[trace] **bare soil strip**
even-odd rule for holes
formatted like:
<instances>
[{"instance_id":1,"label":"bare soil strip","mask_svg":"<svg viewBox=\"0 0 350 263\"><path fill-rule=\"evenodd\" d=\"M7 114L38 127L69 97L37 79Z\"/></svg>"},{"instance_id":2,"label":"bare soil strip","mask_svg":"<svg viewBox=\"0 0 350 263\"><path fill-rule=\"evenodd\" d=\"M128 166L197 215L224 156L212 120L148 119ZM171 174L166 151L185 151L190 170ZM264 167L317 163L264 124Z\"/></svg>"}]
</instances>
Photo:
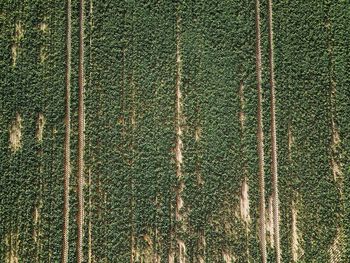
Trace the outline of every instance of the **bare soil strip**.
<instances>
[{"instance_id":1,"label":"bare soil strip","mask_svg":"<svg viewBox=\"0 0 350 263\"><path fill-rule=\"evenodd\" d=\"M66 83L65 106L65 130L64 153L64 196L63 219L63 231L62 250L62 254L61 263L67 263L68 261L69 242L68 244L69 235L69 184L71 168L70 165L70 98L71 66L71 0L67 0L66 5L67 14L66 35L66 68L65 79Z\"/></svg>"},{"instance_id":2,"label":"bare soil strip","mask_svg":"<svg viewBox=\"0 0 350 263\"><path fill-rule=\"evenodd\" d=\"M255 13L256 11L256 19L255 23L256 27L256 71L257 85L258 101L257 108L258 106L257 115L258 128L257 133L258 150L259 160L259 196L260 201L259 212L260 213L259 220L259 233L262 262L265 263L267 262L266 244L265 205L265 191L264 168L264 157L263 134L262 109L262 76L261 53L260 18L260 1L256 0Z\"/></svg>"},{"instance_id":3,"label":"bare soil strip","mask_svg":"<svg viewBox=\"0 0 350 263\"><path fill-rule=\"evenodd\" d=\"M17 24L16 22L15 31L14 42L11 49L12 53L12 66L15 67L16 65L17 58L20 53L20 46L21 42L24 37L24 32L25 34L24 28L21 23L22 22L18 22Z\"/></svg>"},{"instance_id":4,"label":"bare soil strip","mask_svg":"<svg viewBox=\"0 0 350 263\"><path fill-rule=\"evenodd\" d=\"M5 258L5 262L8 263L19 263L19 257L18 255L19 251L19 247L20 243L19 236L18 232L9 232L11 233L7 233L5 237L5 241L6 247L9 249L6 251Z\"/></svg>"},{"instance_id":5,"label":"bare soil strip","mask_svg":"<svg viewBox=\"0 0 350 263\"><path fill-rule=\"evenodd\" d=\"M9 146L13 153L18 151L22 146L22 134L23 124L22 126L23 121L19 113L17 111L15 120L13 120L10 126L9 131Z\"/></svg>"},{"instance_id":6,"label":"bare soil strip","mask_svg":"<svg viewBox=\"0 0 350 263\"><path fill-rule=\"evenodd\" d=\"M341 263L342 261L342 256L344 253L344 247L345 249L344 242L344 231L342 227L341 227L337 229L337 235L336 235L332 244L329 250L330 256L330 262L333 263Z\"/></svg>"},{"instance_id":7,"label":"bare soil strip","mask_svg":"<svg viewBox=\"0 0 350 263\"><path fill-rule=\"evenodd\" d=\"M301 246L302 237L300 232L298 228L298 213L297 206L298 202L297 201L293 201L292 204L292 234L292 258L293 262L298 262L304 253L304 251Z\"/></svg>"},{"instance_id":8,"label":"bare soil strip","mask_svg":"<svg viewBox=\"0 0 350 263\"><path fill-rule=\"evenodd\" d=\"M268 200L267 215L266 225L266 229L268 236L267 241L268 239L271 248L273 249L274 247L274 228L273 211L273 196L274 195L270 196Z\"/></svg>"},{"instance_id":9,"label":"bare soil strip","mask_svg":"<svg viewBox=\"0 0 350 263\"><path fill-rule=\"evenodd\" d=\"M241 137L243 138L244 131L245 125L245 116L244 109L245 105L244 98L244 86L242 81L241 80L239 90L240 106L240 110L239 117L240 121Z\"/></svg>"},{"instance_id":10,"label":"bare soil strip","mask_svg":"<svg viewBox=\"0 0 350 263\"><path fill-rule=\"evenodd\" d=\"M245 223L246 253L247 258L249 258L250 253L248 244L247 243L249 239L248 237L250 229L251 218L250 217L249 191L248 178L247 179L248 174L246 160L245 146L243 144L241 147L241 154L243 157L243 169L242 171L244 176L244 180L241 185L240 204L240 217L243 221ZM240 132L241 140L243 140L245 133L245 101L244 94L245 88L242 80L241 79L239 88L240 108L239 118L240 122Z\"/></svg>"},{"instance_id":11,"label":"bare soil strip","mask_svg":"<svg viewBox=\"0 0 350 263\"><path fill-rule=\"evenodd\" d=\"M293 201L292 208L292 256L293 262L297 262L299 258L299 242L297 226L297 211Z\"/></svg>"},{"instance_id":12,"label":"bare soil strip","mask_svg":"<svg viewBox=\"0 0 350 263\"><path fill-rule=\"evenodd\" d=\"M272 162L271 166L272 174L273 201L273 217L274 237L274 241L276 257L276 262L281 263L280 241L279 232L279 207L278 184L278 174L277 151L276 132L275 101L275 88L274 65L274 56L273 35L272 0L268 0L268 19L269 51L270 82L270 87L271 91L270 93L270 97L271 125L271 130Z\"/></svg>"},{"instance_id":13,"label":"bare soil strip","mask_svg":"<svg viewBox=\"0 0 350 263\"><path fill-rule=\"evenodd\" d=\"M249 209L250 211L249 204L249 197L248 192L249 190L247 182L247 178L244 178L244 180L241 187L240 206L240 214L241 218L244 222L247 229L245 230L248 231L249 229L249 225L251 221L250 216L250 214Z\"/></svg>"},{"instance_id":14,"label":"bare soil strip","mask_svg":"<svg viewBox=\"0 0 350 263\"><path fill-rule=\"evenodd\" d=\"M37 120L36 135L35 135L38 142L41 143L43 139L44 128L46 120L43 114L41 113L39 113Z\"/></svg>"},{"instance_id":15,"label":"bare soil strip","mask_svg":"<svg viewBox=\"0 0 350 263\"><path fill-rule=\"evenodd\" d=\"M77 258L77 262L79 263L83 262L83 235L84 213L84 198L83 194L84 176L84 126L85 122L84 111L84 0L80 0L79 13L79 54L78 83L79 87L78 104L78 154L77 177L77 195L78 203L77 226Z\"/></svg>"},{"instance_id":16,"label":"bare soil strip","mask_svg":"<svg viewBox=\"0 0 350 263\"><path fill-rule=\"evenodd\" d=\"M181 137L182 137L182 101L181 84L182 72L181 74L182 65L180 49L180 25L181 19L178 13L176 19L176 125L176 143L175 147L176 163L176 175L178 179L179 184L177 188L176 195L176 208L175 215L176 221L183 221L183 216L180 210L184 207L183 200L181 194L184 188L184 185L182 171L182 164L183 160L182 155L182 149L183 145ZM185 260L186 247L183 241L177 238L178 252L178 257L179 263L185 263L186 259Z\"/></svg>"}]
</instances>

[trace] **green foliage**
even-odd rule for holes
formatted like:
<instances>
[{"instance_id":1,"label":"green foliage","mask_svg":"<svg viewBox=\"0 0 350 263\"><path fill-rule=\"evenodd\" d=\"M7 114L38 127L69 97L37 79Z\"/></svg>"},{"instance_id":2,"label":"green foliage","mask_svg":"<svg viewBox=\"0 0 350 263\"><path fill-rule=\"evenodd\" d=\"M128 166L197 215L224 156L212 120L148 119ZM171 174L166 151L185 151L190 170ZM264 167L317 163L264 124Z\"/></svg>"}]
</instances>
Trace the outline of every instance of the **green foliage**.
<instances>
[{"instance_id":1,"label":"green foliage","mask_svg":"<svg viewBox=\"0 0 350 263\"><path fill-rule=\"evenodd\" d=\"M63 123L64 111L64 56L63 52L65 31L64 20L64 5L45 1L17 2L13 1L3 5L2 12L2 36L4 45L2 49L4 80L1 85L2 99L1 103L2 129L1 153L3 157L2 172L2 213L1 220L4 224L1 233L1 261L6 262L17 259L22 262L39 262L58 261L60 257L62 229L62 220L61 222L63 185L60 184L63 167L63 149L64 127ZM11 147L13 129L17 130L20 140L18 147Z\"/></svg>"},{"instance_id":2,"label":"green foliage","mask_svg":"<svg viewBox=\"0 0 350 263\"><path fill-rule=\"evenodd\" d=\"M332 102L332 91L335 78L334 65L340 57L334 57L334 37L333 28L341 24L334 23L333 19L339 15L330 11L339 4L319 1L307 2L300 1L276 4L274 8L276 69L277 95L277 112L279 144L279 151L281 202L281 217L282 223L281 234L283 257L285 261L290 261L292 256L291 246L292 240L290 236L292 229L292 204L297 203L296 208L298 212L297 221L297 226L302 236L299 242L303 252L299 254L301 262L329 262L330 249L336 237L338 227L344 227L342 207L343 206L338 183L333 177L331 162L332 157L339 161L336 153L332 152L332 117L338 127L340 117L331 104L338 105L338 95L343 96L344 91L335 86L336 94L335 102ZM339 125L339 132L343 129Z\"/></svg>"},{"instance_id":3,"label":"green foliage","mask_svg":"<svg viewBox=\"0 0 350 263\"><path fill-rule=\"evenodd\" d=\"M345 235L344 242L344 250L341 256L342 260L341 262L348 262L350 258L350 193L349 189L350 183L350 174L349 163L350 145L348 144L350 131L349 118L350 114L349 99L349 87L350 79L347 73L349 70L350 63L349 58L349 37L348 33L350 24L345 22L349 19L350 13L346 2L339 1L336 3L329 3L330 31L330 38L332 41L333 50L332 51L332 79L335 83L336 88L334 113L336 117L336 124L339 133L340 143L334 151L337 155L337 160L341 165L341 170L340 181L337 186L338 193L340 196L340 206L337 212L338 222L338 226L344 229Z\"/></svg>"},{"instance_id":4,"label":"green foliage","mask_svg":"<svg viewBox=\"0 0 350 263\"><path fill-rule=\"evenodd\" d=\"M199 256L214 262L222 262L224 253L243 261L250 255L253 259L258 257L258 249L256 225L258 218L253 216L253 223L249 225L249 231L247 236L244 224L240 218L239 199L244 178L248 178L251 213L256 214L258 209L257 186L256 122L255 61L255 37L254 22L255 16L253 3L225 2L218 3L184 3L180 5L183 69L184 115L186 119L184 141L184 163L185 183L184 202L188 216L187 246L189 247L189 260L198 260ZM243 85L243 99L245 120L243 130L239 118L241 110L240 85ZM200 241L203 235L206 241L204 248ZM240 19L231 20L232 16ZM249 243L249 250L245 247Z\"/></svg>"},{"instance_id":5,"label":"green foliage","mask_svg":"<svg viewBox=\"0 0 350 263\"><path fill-rule=\"evenodd\" d=\"M84 6L85 136L84 161L84 262L141 262L168 261L169 253L174 252L176 263L180 260L178 240L184 241L186 262L225 262L225 258L235 258L237 262L261 262L258 231L259 207L258 154L257 149L257 120L255 0L192 1L86 1ZM293 215L295 211L299 247L297 252L298 262L330 262L332 245L341 233L339 253L344 263L350 261L350 156L349 29L350 12L347 3L339 1L274 1L273 5L280 210L282 262L293 262ZM0 61L2 76L0 80L0 222L0 262L8 262L10 257L18 258L18 262L60 262L62 246L62 235L65 116L66 18L67 3L58 1L6 1L0 4ZM72 0L71 144L69 262L76 262L77 211L78 70L79 48L79 0ZM260 3L261 29L264 150L265 154L266 208L272 192L271 178L270 101L268 43L267 0ZM246 180L248 188L250 220L247 224L241 216L242 185ZM176 145L182 140L181 176L177 177ZM176 218L176 209L179 195L183 199L182 219ZM275 262L274 248L267 241L268 262ZM13 128L20 141L17 146L11 145ZM334 162L340 167L339 177L334 178ZM181 90L180 109L177 105L177 87ZM178 117L182 134L177 134ZM42 138L38 133L42 127Z\"/></svg>"}]
</instances>

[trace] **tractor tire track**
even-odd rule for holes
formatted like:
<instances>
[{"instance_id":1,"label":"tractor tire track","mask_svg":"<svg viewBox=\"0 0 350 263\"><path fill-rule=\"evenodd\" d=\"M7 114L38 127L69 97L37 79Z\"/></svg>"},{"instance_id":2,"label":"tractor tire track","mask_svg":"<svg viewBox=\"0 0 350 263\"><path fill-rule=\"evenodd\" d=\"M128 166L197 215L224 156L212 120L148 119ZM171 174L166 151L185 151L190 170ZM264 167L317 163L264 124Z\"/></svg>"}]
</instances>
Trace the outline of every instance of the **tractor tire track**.
<instances>
[{"instance_id":1,"label":"tractor tire track","mask_svg":"<svg viewBox=\"0 0 350 263\"><path fill-rule=\"evenodd\" d=\"M78 153L77 176L77 195L78 203L77 226L77 263L83 263L83 239L84 211L84 195L83 191L84 181L84 127L85 123L84 110L84 0L80 0L79 13L79 54L78 77L79 92L78 99Z\"/></svg>"},{"instance_id":2,"label":"tractor tire track","mask_svg":"<svg viewBox=\"0 0 350 263\"><path fill-rule=\"evenodd\" d=\"M257 108L257 120L258 124L257 131L257 135L259 163L259 198L260 202L259 209L259 233L261 254L261 258L263 263L267 263L266 241L265 208L265 191L264 168L264 153L263 136L262 105L262 73L261 50L260 13L260 1L256 0L255 5L255 15L256 37L256 69L257 91L258 95Z\"/></svg>"},{"instance_id":3,"label":"tractor tire track","mask_svg":"<svg viewBox=\"0 0 350 263\"><path fill-rule=\"evenodd\" d=\"M72 50L71 35L71 0L67 0L66 5L66 10L67 12L66 17L67 21L66 28L66 81L65 116L65 124L64 159L64 197L63 220L63 227L62 254L61 263L68 263L69 239L69 184L71 168L70 165L70 123L71 119L70 114L70 109L71 69L71 54Z\"/></svg>"},{"instance_id":4,"label":"tractor tire track","mask_svg":"<svg viewBox=\"0 0 350 263\"><path fill-rule=\"evenodd\" d=\"M274 239L276 258L276 262L280 263L281 261L279 226L279 207L278 184L278 174L277 147L276 130L275 97L275 87L274 64L274 57L273 34L273 27L272 0L268 0L268 27L269 49L269 57L270 79L270 87L271 91L270 94L271 126L271 148L272 166L271 168L272 172L273 204L273 223Z\"/></svg>"}]
</instances>

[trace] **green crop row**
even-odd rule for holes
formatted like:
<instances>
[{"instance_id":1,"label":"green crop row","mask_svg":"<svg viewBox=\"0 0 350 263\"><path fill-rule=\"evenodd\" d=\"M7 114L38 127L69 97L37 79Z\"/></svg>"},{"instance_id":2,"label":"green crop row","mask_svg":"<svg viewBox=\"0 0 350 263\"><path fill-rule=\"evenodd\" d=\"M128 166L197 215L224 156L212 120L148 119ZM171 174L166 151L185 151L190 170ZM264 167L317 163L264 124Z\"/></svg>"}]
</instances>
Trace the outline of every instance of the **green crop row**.
<instances>
[{"instance_id":1,"label":"green crop row","mask_svg":"<svg viewBox=\"0 0 350 263\"><path fill-rule=\"evenodd\" d=\"M173 63L175 42L171 35L164 33L172 30L173 22L168 14L173 12L173 4L161 3L151 6L146 3L132 3L128 4L116 3L105 4L93 3L91 8L86 6L88 15L87 34L85 39L86 59L86 180L90 182L85 190L86 212L86 256L91 251L93 260L107 260L125 262L132 256L137 263L142 258L152 258L159 256L162 260L166 260L169 248L170 216L170 202L174 193L171 184L174 168L172 148L174 135L174 102L171 94L174 90L174 67ZM89 240L89 223L91 223L92 245L88 244Z\"/></svg>"},{"instance_id":2,"label":"green crop row","mask_svg":"<svg viewBox=\"0 0 350 263\"><path fill-rule=\"evenodd\" d=\"M127 153L129 135L124 124L125 112L126 89L125 84L125 70L123 64L123 32L125 28L124 18L125 8L121 3L101 3L89 1L85 5L86 15L85 57L86 81L85 106L86 110L85 157L85 180L87 184L85 191L85 250L85 260L91 260L101 262L108 260L112 262L125 262L130 256L130 236L131 232L130 217L132 209L130 208L131 200L130 172Z\"/></svg>"},{"instance_id":3,"label":"green crop row","mask_svg":"<svg viewBox=\"0 0 350 263\"><path fill-rule=\"evenodd\" d=\"M135 202L134 213L135 254L139 254L141 258L135 258L135 262L142 262L142 258L152 261L159 259L163 262L168 260L168 256L171 246L174 231L176 172L174 148L175 144L175 81L176 72L175 59L176 42L175 33L175 5L168 1L155 2L151 4L146 2L134 4L134 14L130 17L133 22L132 45L130 57L133 63L129 64L129 72L130 85L134 90L134 107L131 114L136 124L132 124L134 131L133 145L134 149L134 168L133 172L134 198Z\"/></svg>"},{"instance_id":4,"label":"green crop row","mask_svg":"<svg viewBox=\"0 0 350 263\"><path fill-rule=\"evenodd\" d=\"M334 56L335 45L340 45L341 50L343 44L334 42L335 35L333 29L338 24L331 21L338 16L333 10L338 4L325 1L306 2L301 1L290 3L278 3L274 5L274 22L275 36L277 112L279 147L279 168L281 207L281 234L283 259L287 261L295 260L302 262L330 262L334 248L334 243L344 225L344 201L341 193L339 180L333 177L332 157L337 164L339 160L338 150L333 151L335 133L343 129L340 125L339 115L336 111L338 103L338 99L345 95L343 90L338 89L334 67L339 57ZM340 238L337 254L342 255L341 249L344 245L344 239ZM296 228L297 239L291 235ZM331 126L334 119L335 126ZM332 94L335 88L336 95Z\"/></svg>"},{"instance_id":5,"label":"green crop row","mask_svg":"<svg viewBox=\"0 0 350 263\"><path fill-rule=\"evenodd\" d=\"M253 194L258 192L254 187L257 183L256 170L257 166L251 162L256 158L256 148L249 147L248 141L256 143L256 125L253 120L256 115L256 103L252 103L255 86L255 41L254 20L255 16L253 3L223 1L219 4L207 2L193 3L182 3L182 12L180 16L183 22L182 34L183 38L182 48L183 58L183 95L185 126L184 149L185 194L184 205L188 214L189 228L187 247L188 247L188 260L198 263L200 258L213 262L221 262L235 258L241 262L248 257L257 258L258 249L255 215L258 203ZM246 225L240 217L240 205L241 187L246 177L249 187L249 197L251 217L253 221ZM243 128L239 115L244 113ZM239 18L234 20L229 17Z\"/></svg>"},{"instance_id":6,"label":"green crop row","mask_svg":"<svg viewBox=\"0 0 350 263\"><path fill-rule=\"evenodd\" d=\"M350 129L349 120L350 112L349 101L350 97L349 88L350 79L347 73L350 65L349 54L349 36L347 33L349 30L349 23L345 22L349 20L350 14L347 3L339 1L335 3L329 3L329 38L332 42L330 71L333 85L335 89L332 111L335 119L335 124L340 140L333 150L333 153L340 167L340 171L337 182L337 190L340 196L337 227L340 230L341 242L339 257L342 262L348 262L350 258L350 194L349 190L350 182L349 155L350 157L349 133Z\"/></svg>"},{"instance_id":7,"label":"green crop row","mask_svg":"<svg viewBox=\"0 0 350 263\"><path fill-rule=\"evenodd\" d=\"M62 216L63 187L61 183L63 167L64 109L64 64L65 10L64 5L55 2L39 1L24 2L16 1L11 1L2 4L2 69L5 74L1 84L1 114L3 122L1 143L2 165L1 219L2 223L1 238L1 262L46 262L59 260L61 248L62 227L61 214Z\"/></svg>"}]
</instances>

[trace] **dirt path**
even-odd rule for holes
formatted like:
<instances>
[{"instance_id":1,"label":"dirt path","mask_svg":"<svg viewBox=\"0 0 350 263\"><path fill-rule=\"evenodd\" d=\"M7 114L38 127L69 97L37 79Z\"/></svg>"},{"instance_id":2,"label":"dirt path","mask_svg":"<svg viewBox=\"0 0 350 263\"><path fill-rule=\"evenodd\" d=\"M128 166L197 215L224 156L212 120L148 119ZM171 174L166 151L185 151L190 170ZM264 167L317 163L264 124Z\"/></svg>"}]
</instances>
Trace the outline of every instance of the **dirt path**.
<instances>
[{"instance_id":1,"label":"dirt path","mask_svg":"<svg viewBox=\"0 0 350 263\"><path fill-rule=\"evenodd\" d=\"M93 199L92 201L93 186L92 169L93 168L89 167L87 173L88 171L88 201L87 199L88 205L88 216L87 214L88 219L87 226L88 224L87 230L88 228L87 235L88 233L87 242L88 242L87 249L87 263L92 263L93 261L93 248L92 250L94 239L92 234L93 232L93 228L95 227L93 224ZM93 45L92 34L91 32L94 25L93 16L93 0L89 0L89 24L90 28L89 41L89 65L92 65L93 60L92 45ZM92 72L90 69L89 74L89 86L92 87Z\"/></svg>"},{"instance_id":2,"label":"dirt path","mask_svg":"<svg viewBox=\"0 0 350 263\"><path fill-rule=\"evenodd\" d=\"M263 133L262 110L262 76L261 53L261 49L260 16L260 4L259 0L256 0L255 13L256 11L256 19L255 23L256 27L256 68L257 88L258 96L257 109L258 107L257 118L258 126L257 135L259 162L259 199L260 203L259 208L259 233L262 262L265 263L267 262L266 243L265 208L265 191L264 168L264 156Z\"/></svg>"},{"instance_id":3,"label":"dirt path","mask_svg":"<svg viewBox=\"0 0 350 263\"><path fill-rule=\"evenodd\" d=\"M67 0L67 9L66 40L66 74L65 78L66 82L65 115L65 130L64 153L64 197L63 220L63 235L62 252L62 256L61 263L68 263L68 255L69 245L68 241L69 237L69 184L71 168L70 165L70 100L70 96L71 68L71 0Z\"/></svg>"},{"instance_id":4,"label":"dirt path","mask_svg":"<svg viewBox=\"0 0 350 263\"><path fill-rule=\"evenodd\" d=\"M84 198L83 194L84 176L84 126L85 122L84 109L84 0L80 0L79 13L79 67L78 71L79 77L79 85L78 118L78 155L77 178L77 194L78 204L77 227L78 234L77 239L77 262L79 263L83 262L83 235L84 213Z\"/></svg>"},{"instance_id":5,"label":"dirt path","mask_svg":"<svg viewBox=\"0 0 350 263\"><path fill-rule=\"evenodd\" d=\"M271 120L271 144L272 150L271 154L272 160L272 168L271 166L272 173L273 201L273 221L274 239L276 258L276 262L281 263L280 241L279 232L279 207L278 184L278 170L277 153L276 130L275 105L275 87L274 64L274 56L273 35L272 0L268 0L268 19L269 51L270 82L271 96L270 100Z\"/></svg>"}]
</instances>

